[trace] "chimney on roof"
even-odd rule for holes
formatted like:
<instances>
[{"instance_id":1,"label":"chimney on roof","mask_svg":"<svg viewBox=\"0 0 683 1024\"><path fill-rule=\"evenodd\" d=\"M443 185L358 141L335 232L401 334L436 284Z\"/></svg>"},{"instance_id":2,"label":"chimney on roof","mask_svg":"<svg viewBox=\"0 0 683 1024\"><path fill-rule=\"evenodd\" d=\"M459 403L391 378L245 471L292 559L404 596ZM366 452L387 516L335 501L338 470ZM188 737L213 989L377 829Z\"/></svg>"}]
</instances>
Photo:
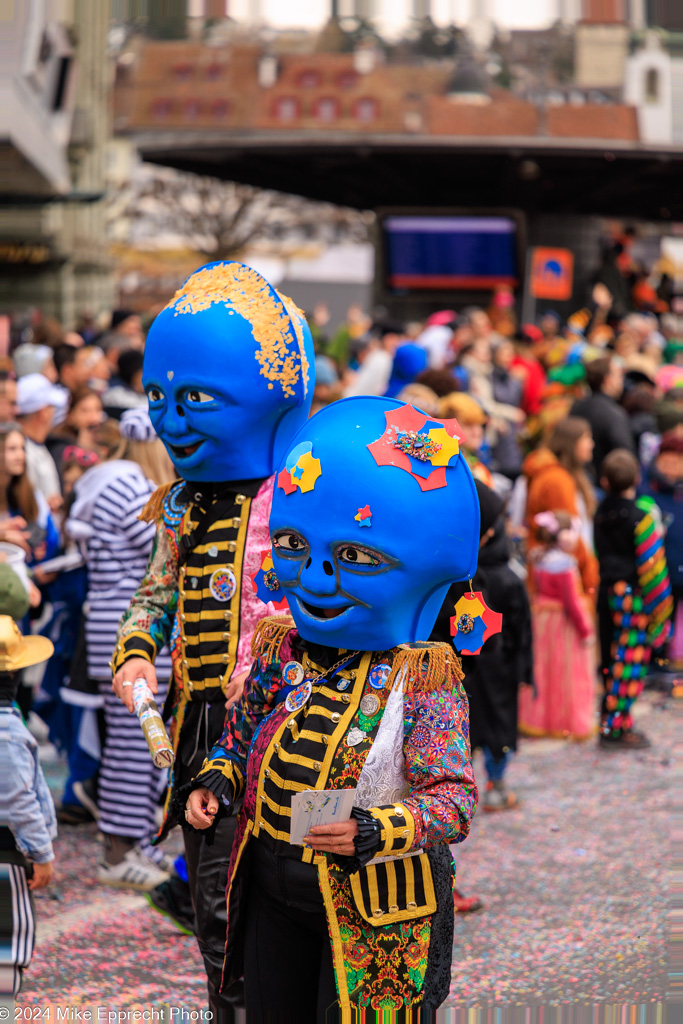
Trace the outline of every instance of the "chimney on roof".
<instances>
[{"instance_id":1,"label":"chimney on roof","mask_svg":"<svg viewBox=\"0 0 683 1024\"><path fill-rule=\"evenodd\" d=\"M375 68L379 61L379 52L374 40L367 38L359 43L353 53L353 62L355 71L359 74L363 75L371 73Z\"/></svg>"},{"instance_id":2,"label":"chimney on roof","mask_svg":"<svg viewBox=\"0 0 683 1024\"><path fill-rule=\"evenodd\" d=\"M224 19L227 15L228 9L227 0L205 0L205 9L204 13L206 19Z\"/></svg>"},{"instance_id":3,"label":"chimney on roof","mask_svg":"<svg viewBox=\"0 0 683 1024\"><path fill-rule=\"evenodd\" d=\"M445 91L448 98L451 102L482 105L490 103L491 99L488 92L488 81L487 76L474 56L466 53L457 60L454 74L448 83Z\"/></svg>"},{"instance_id":4,"label":"chimney on roof","mask_svg":"<svg viewBox=\"0 0 683 1024\"><path fill-rule=\"evenodd\" d=\"M278 76L278 63L277 58L273 55L268 53L264 53L259 60L258 69L258 82L260 87L265 89L273 87L276 84Z\"/></svg>"},{"instance_id":5,"label":"chimney on roof","mask_svg":"<svg viewBox=\"0 0 683 1024\"><path fill-rule=\"evenodd\" d=\"M626 5L625 0L582 0L582 21L597 24L622 24L626 22Z\"/></svg>"}]
</instances>

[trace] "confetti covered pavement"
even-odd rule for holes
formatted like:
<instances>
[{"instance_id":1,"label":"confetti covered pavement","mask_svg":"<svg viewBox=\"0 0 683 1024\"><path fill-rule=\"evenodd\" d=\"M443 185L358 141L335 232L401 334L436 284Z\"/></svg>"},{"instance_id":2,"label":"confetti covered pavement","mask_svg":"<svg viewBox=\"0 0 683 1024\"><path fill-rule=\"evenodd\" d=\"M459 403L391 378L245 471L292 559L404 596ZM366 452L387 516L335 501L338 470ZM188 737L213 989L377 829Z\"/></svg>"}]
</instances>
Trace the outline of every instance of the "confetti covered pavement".
<instances>
[{"instance_id":1,"label":"confetti covered pavement","mask_svg":"<svg viewBox=\"0 0 683 1024\"><path fill-rule=\"evenodd\" d=\"M523 804L517 811L477 815L469 840L455 848L459 889L483 898L485 910L473 915L457 915L449 1007L568 1004L642 1004L662 1001L667 985L667 957L669 829L673 791L673 755L677 708L657 693L648 692L636 707L637 723L654 741L652 749L637 753L601 753L594 743L570 744L555 740L524 740L510 769L508 780ZM206 1006L201 962L193 939L182 935L164 918L150 910L141 894L99 887L94 878L99 848L95 826L62 829L57 844L57 883L37 900L39 923L37 947L19 1002L32 1004L102 1005L120 1009L167 1004L199 1009ZM64 769L48 765L49 782L58 796ZM178 834L172 836L170 853L181 847Z\"/></svg>"}]
</instances>

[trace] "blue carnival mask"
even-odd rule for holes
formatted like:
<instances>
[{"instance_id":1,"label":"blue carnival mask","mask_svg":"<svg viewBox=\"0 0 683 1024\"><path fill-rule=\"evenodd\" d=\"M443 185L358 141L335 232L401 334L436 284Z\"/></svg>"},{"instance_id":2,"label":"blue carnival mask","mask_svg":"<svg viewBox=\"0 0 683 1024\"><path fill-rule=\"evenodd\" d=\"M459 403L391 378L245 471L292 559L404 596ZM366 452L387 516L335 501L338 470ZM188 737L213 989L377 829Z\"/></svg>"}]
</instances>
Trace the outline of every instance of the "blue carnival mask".
<instances>
[{"instance_id":1,"label":"blue carnival mask","mask_svg":"<svg viewBox=\"0 0 683 1024\"><path fill-rule=\"evenodd\" d=\"M191 481L218 482L271 476L298 429L307 421L313 392L313 342L305 320L291 300L279 295L256 271L236 262L208 264L192 274L154 322L148 334L143 367L143 384L148 397L150 417L180 475Z\"/></svg>"},{"instance_id":2,"label":"blue carnival mask","mask_svg":"<svg viewBox=\"0 0 683 1024\"><path fill-rule=\"evenodd\" d=\"M270 521L274 568L299 632L307 640L332 647L383 651L405 642L428 639L450 583L475 575L479 540L479 505L473 478L458 445L456 420L438 421L411 407L388 398L358 397L331 404L312 417L294 438L277 479Z\"/></svg>"}]
</instances>

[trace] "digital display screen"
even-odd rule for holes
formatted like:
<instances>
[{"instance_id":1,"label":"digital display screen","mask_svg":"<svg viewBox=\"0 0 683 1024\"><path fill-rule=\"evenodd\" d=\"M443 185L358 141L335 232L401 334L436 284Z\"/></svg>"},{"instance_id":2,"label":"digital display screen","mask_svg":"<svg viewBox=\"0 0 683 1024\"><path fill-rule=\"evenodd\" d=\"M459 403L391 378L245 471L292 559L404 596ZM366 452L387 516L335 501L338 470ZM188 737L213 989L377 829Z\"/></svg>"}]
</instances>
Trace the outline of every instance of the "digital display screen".
<instances>
[{"instance_id":1,"label":"digital display screen","mask_svg":"<svg viewBox=\"0 0 683 1024\"><path fill-rule=\"evenodd\" d=\"M489 289L501 284L516 285L518 281L517 264L517 226L514 219L500 216L398 216L387 216L383 221L386 261L386 283L389 288L405 290L426 290Z\"/></svg>"}]
</instances>

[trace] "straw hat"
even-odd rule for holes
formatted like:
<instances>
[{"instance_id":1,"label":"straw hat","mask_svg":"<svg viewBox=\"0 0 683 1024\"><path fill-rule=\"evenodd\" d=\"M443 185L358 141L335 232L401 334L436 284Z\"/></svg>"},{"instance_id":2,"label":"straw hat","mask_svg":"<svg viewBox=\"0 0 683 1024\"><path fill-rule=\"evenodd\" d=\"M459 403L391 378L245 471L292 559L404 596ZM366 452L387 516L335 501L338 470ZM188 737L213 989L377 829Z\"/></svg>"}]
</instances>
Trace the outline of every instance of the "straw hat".
<instances>
[{"instance_id":1,"label":"straw hat","mask_svg":"<svg viewBox=\"0 0 683 1024\"><path fill-rule=\"evenodd\" d=\"M484 425L487 421L487 416L481 405L471 395L461 392L454 392L441 399L440 406L440 417L449 418L455 417L461 426L476 425Z\"/></svg>"},{"instance_id":2,"label":"straw hat","mask_svg":"<svg viewBox=\"0 0 683 1024\"><path fill-rule=\"evenodd\" d=\"M2 615L0 619L0 672L12 672L47 660L53 653L54 647L51 641L45 637L32 635L24 637L19 630L15 622L10 616Z\"/></svg>"}]
</instances>

